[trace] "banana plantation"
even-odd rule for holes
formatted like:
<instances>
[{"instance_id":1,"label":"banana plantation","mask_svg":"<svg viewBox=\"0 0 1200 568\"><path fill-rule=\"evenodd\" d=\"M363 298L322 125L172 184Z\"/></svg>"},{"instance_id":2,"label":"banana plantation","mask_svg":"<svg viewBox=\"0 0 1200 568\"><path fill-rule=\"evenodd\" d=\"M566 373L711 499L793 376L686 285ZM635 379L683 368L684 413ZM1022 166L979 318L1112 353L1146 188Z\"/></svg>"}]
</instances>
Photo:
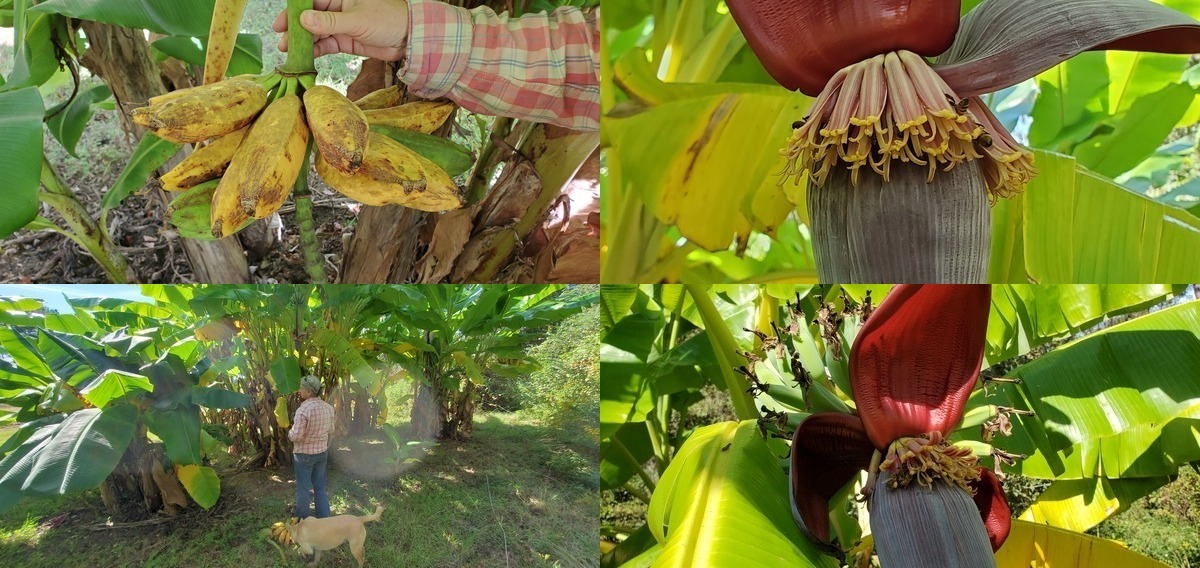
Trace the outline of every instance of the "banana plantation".
<instances>
[{"instance_id":1,"label":"banana plantation","mask_svg":"<svg viewBox=\"0 0 1200 568\"><path fill-rule=\"evenodd\" d=\"M448 100L422 100L396 79L401 62L337 54L314 58L314 37L298 24L300 12L313 9L313 0L0 0L0 163L7 206L0 214L0 282L221 283L563 283L599 281L599 135L536 121L473 113ZM516 17L570 5L594 12L597 0L565 2L490 2L492 8ZM271 21L284 10L295 24L282 36L271 28ZM467 9L488 5L489 1L452 2ZM291 47L285 55L275 46L283 36Z\"/></svg>"},{"instance_id":2,"label":"banana plantation","mask_svg":"<svg viewBox=\"0 0 1200 568\"><path fill-rule=\"evenodd\" d=\"M260 500L263 488L227 496L226 486L235 476L239 484L290 480L294 446L287 434L299 406L301 377L319 377L322 397L334 410L330 449L342 444L345 457L331 461L349 489L369 491L371 479L393 484L398 476L417 475L445 448L509 455L516 470L526 458L540 475L547 475L533 456L541 438L519 433L530 454L488 449L488 437L513 426L489 416L485 437L475 438L483 406L543 368L533 348L556 334L567 333L581 346L595 353L595 331L576 331L581 318L595 317L596 287L536 285L340 286L286 285L256 287L142 285L116 297L88 298L76 292L54 302L7 289L0 300L0 556L33 554L37 548L7 550L15 541L5 512L58 498L99 511L109 527L138 527L178 517L180 523L205 521L238 509L245 499ZM252 520L241 537L266 564L278 557L257 532L285 515L282 504ZM583 367L559 378L562 385L596 383L599 371ZM564 434L586 441L595 417L564 428ZM487 488L501 501L508 490L496 469ZM582 459L580 483L589 484L596 467L593 457ZM587 526L595 527L594 505L574 510ZM213 565L238 565L239 560L212 551ZM509 528L507 545L521 558L516 534ZM168 554L158 559L170 565L185 559ZM285 500L290 489L283 488L274 496ZM590 441L577 442L585 456Z\"/></svg>"},{"instance_id":3,"label":"banana plantation","mask_svg":"<svg viewBox=\"0 0 1200 568\"><path fill-rule=\"evenodd\" d=\"M1200 303L1195 285L896 285L688 285L606 286L602 297L601 406L602 567L621 566L996 566L1161 567L1196 565L1195 504L1200 493ZM1177 497L1183 508L1161 507ZM1142 512L1133 525L1121 519Z\"/></svg>"}]
</instances>

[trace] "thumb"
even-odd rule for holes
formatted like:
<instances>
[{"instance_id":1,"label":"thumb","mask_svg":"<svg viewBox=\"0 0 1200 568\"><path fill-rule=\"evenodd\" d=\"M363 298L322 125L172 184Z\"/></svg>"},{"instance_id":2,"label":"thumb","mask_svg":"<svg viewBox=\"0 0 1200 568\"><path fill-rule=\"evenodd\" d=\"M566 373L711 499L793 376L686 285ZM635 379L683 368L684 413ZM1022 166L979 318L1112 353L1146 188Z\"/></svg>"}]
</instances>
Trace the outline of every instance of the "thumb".
<instances>
[{"instance_id":1,"label":"thumb","mask_svg":"<svg viewBox=\"0 0 1200 568\"><path fill-rule=\"evenodd\" d=\"M353 14L342 12L336 12L308 10L302 12L300 20L303 27L315 35L326 36L339 34L354 35L358 32L360 27Z\"/></svg>"}]
</instances>

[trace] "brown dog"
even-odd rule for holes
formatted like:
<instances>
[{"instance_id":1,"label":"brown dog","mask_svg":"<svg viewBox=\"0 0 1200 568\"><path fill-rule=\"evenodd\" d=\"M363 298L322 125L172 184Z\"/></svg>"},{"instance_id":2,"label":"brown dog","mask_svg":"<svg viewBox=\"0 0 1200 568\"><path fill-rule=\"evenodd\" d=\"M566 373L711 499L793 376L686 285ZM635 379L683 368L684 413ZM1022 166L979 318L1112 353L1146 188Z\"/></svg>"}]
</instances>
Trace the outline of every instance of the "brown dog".
<instances>
[{"instance_id":1,"label":"brown dog","mask_svg":"<svg viewBox=\"0 0 1200 568\"><path fill-rule=\"evenodd\" d=\"M290 534L303 555L315 553L314 559L309 565L315 565L319 560L322 551L336 548L345 542L349 542L351 553L357 561L360 568L364 565L363 545L366 537L365 522L376 521L380 518L383 507L378 505L374 514L363 516L345 515L323 518L308 517L294 524L286 525Z\"/></svg>"}]
</instances>

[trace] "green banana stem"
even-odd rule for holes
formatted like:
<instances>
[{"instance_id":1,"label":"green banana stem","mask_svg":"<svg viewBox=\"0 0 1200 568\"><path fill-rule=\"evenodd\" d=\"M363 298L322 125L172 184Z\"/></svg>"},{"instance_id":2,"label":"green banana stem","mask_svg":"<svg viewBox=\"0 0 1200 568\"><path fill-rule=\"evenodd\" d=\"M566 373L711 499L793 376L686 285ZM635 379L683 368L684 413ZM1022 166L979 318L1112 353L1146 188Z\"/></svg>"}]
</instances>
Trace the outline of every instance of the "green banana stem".
<instances>
[{"instance_id":1,"label":"green banana stem","mask_svg":"<svg viewBox=\"0 0 1200 568\"><path fill-rule=\"evenodd\" d=\"M491 181L491 174L494 170L493 160L498 150L495 140L505 138L510 134L513 124L513 118L498 117L493 124L491 131L484 139L475 168L468 183L468 205L477 203L487 196Z\"/></svg>"},{"instance_id":2,"label":"green banana stem","mask_svg":"<svg viewBox=\"0 0 1200 568\"><path fill-rule=\"evenodd\" d=\"M312 283L325 283L327 278L324 268L324 258L321 253L320 244L316 237L311 195L308 184L309 163L313 145L311 139L307 147L302 167L295 184L293 195L296 208L296 217L299 227L301 244L307 272Z\"/></svg>"},{"instance_id":3,"label":"green banana stem","mask_svg":"<svg viewBox=\"0 0 1200 568\"><path fill-rule=\"evenodd\" d=\"M288 26L288 52L286 61L280 69L285 73L295 75L315 72L314 59L314 44L313 35L300 24L300 16L303 11L313 9L313 0L287 0Z\"/></svg>"},{"instance_id":4,"label":"green banana stem","mask_svg":"<svg viewBox=\"0 0 1200 568\"><path fill-rule=\"evenodd\" d=\"M115 283L126 283L129 279L128 261L117 249L106 233L90 215L71 190L67 188L47 159L43 154L43 162L41 181L47 191L39 194L39 199L54 208L63 218L70 230L62 233L86 250L101 266L110 279Z\"/></svg>"}]
</instances>

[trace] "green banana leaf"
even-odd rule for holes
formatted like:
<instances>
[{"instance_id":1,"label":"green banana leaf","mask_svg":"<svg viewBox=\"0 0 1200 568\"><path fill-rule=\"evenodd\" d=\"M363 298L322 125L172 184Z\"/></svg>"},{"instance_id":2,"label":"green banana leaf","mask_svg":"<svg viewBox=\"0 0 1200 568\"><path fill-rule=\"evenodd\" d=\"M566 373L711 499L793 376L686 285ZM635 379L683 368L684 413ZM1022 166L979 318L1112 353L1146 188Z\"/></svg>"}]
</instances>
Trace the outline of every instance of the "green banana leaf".
<instances>
[{"instance_id":1,"label":"green banana leaf","mask_svg":"<svg viewBox=\"0 0 1200 568\"><path fill-rule=\"evenodd\" d=\"M295 392L299 389L300 373L299 362L295 356L289 353L281 353L270 366L270 375L274 383L276 389L283 395L287 395Z\"/></svg>"},{"instance_id":2,"label":"green banana leaf","mask_svg":"<svg viewBox=\"0 0 1200 568\"><path fill-rule=\"evenodd\" d=\"M1092 568L1168 568L1164 564L1129 550L1119 543L1047 526L1014 519L1008 539L996 553L997 568L1027 568L1033 566Z\"/></svg>"},{"instance_id":3,"label":"green banana leaf","mask_svg":"<svg viewBox=\"0 0 1200 568\"><path fill-rule=\"evenodd\" d=\"M88 402L98 408L103 409L112 401L118 400L135 391L148 392L153 391L153 386L148 379L144 376L115 369L110 369L105 372L85 390L81 393Z\"/></svg>"},{"instance_id":4,"label":"green banana leaf","mask_svg":"<svg viewBox=\"0 0 1200 568\"><path fill-rule=\"evenodd\" d=\"M1189 282L1200 279L1200 264L1194 260L1200 248L1200 219L1183 210L1163 204L1126 189L1101 176L1077 167L1074 158L1034 149L1039 174L1024 193L1002 201L993 208L993 239L989 277L992 282L1085 283Z\"/></svg>"},{"instance_id":5,"label":"green banana leaf","mask_svg":"<svg viewBox=\"0 0 1200 568\"><path fill-rule=\"evenodd\" d=\"M129 195L145 186L147 180L151 173L178 152L182 145L165 140L151 133L147 132L142 138L116 182L105 194L102 205L105 211L119 207L122 201Z\"/></svg>"},{"instance_id":6,"label":"green banana leaf","mask_svg":"<svg viewBox=\"0 0 1200 568\"><path fill-rule=\"evenodd\" d=\"M216 0L191 0L184 2L177 0L50 0L33 7L33 11L61 14L65 16L138 29L146 29L163 35L183 35L207 38Z\"/></svg>"},{"instance_id":7,"label":"green banana leaf","mask_svg":"<svg viewBox=\"0 0 1200 568\"><path fill-rule=\"evenodd\" d=\"M1034 417L1014 417L1013 435L994 442L1008 451L1029 455L1015 468L1025 476L1057 480L1107 478L1161 477L1174 474L1180 464L1200 460L1200 443L1195 428L1200 415L1200 301L1191 301L1111 327L1064 346L1012 371L1009 376L1021 378L1021 385L1004 385L990 398L994 403L1035 411Z\"/></svg>"},{"instance_id":8,"label":"green banana leaf","mask_svg":"<svg viewBox=\"0 0 1200 568\"><path fill-rule=\"evenodd\" d=\"M39 205L38 193L43 162L42 154L43 134L42 121L45 110L41 96L34 86L7 92L0 92L0 129L4 134L0 139L0 171L4 171L5 181L3 194L5 206L0 209L0 238L6 237L36 219Z\"/></svg>"},{"instance_id":9,"label":"green banana leaf","mask_svg":"<svg viewBox=\"0 0 1200 568\"><path fill-rule=\"evenodd\" d=\"M256 34L238 34L226 74L231 77L244 74L255 75L263 73L262 51L262 38ZM151 45L166 55L196 66L202 68L205 62L207 37L175 36L167 36L154 41Z\"/></svg>"},{"instance_id":10,"label":"green banana leaf","mask_svg":"<svg viewBox=\"0 0 1200 568\"><path fill-rule=\"evenodd\" d=\"M251 404L252 399L249 395L215 387L193 386L191 390L191 399L193 403L207 408L222 409L244 408Z\"/></svg>"},{"instance_id":11,"label":"green banana leaf","mask_svg":"<svg viewBox=\"0 0 1200 568\"><path fill-rule=\"evenodd\" d=\"M736 568L789 566L794 567L837 567L835 559L819 552L801 533L792 518L788 502L787 478L777 464L779 456L786 451L781 444L768 445L759 434L755 420L738 423L727 422L700 428L685 443L662 477L654 494L647 515L650 530L662 547L653 567L683 567Z\"/></svg>"},{"instance_id":12,"label":"green banana leaf","mask_svg":"<svg viewBox=\"0 0 1200 568\"><path fill-rule=\"evenodd\" d=\"M76 153L76 146L85 128L90 121L97 106L111 98L112 94L108 86L103 84L97 84L80 93L75 97L46 112L50 116L46 121L47 128L51 133L72 156L78 157Z\"/></svg>"},{"instance_id":13,"label":"green banana leaf","mask_svg":"<svg viewBox=\"0 0 1200 568\"><path fill-rule=\"evenodd\" d=\"M96 486L111 473L134 435L137 411L130 405L114 405L107 409L85 409L71 414L63 421L43 426L0 461L0 512L9 509L21 496L62 494Z\"/></svg>"},{"instance_id":14,"label":"green banana leaf","mask_svg":"<svg viewBox=\"0 0 1200 568\"><path fill-rule=\"evenodd\" d=\"M1046 343L1085 330L1105 318L1143 309L1162 300L1174 292L1174 287L1166 285L1114 285L1100 286L1078 285L1008 285L993 287L986 353L988 361L997 362L1015 357Z\"/></svg>"},{"instance_id":15,"label":"green banana leaf","mask_svg":"<svg viewBox=\"0 0 1200 568\"><path fill-rule=\"evenodd\" d=\"M198 464L201 458L201 427L198 407L193 404L165 411L150 410L142 414L142 418L152 433L162 440L164 448L172 463L179 465Z\"/></svg>"}]
</instances>

